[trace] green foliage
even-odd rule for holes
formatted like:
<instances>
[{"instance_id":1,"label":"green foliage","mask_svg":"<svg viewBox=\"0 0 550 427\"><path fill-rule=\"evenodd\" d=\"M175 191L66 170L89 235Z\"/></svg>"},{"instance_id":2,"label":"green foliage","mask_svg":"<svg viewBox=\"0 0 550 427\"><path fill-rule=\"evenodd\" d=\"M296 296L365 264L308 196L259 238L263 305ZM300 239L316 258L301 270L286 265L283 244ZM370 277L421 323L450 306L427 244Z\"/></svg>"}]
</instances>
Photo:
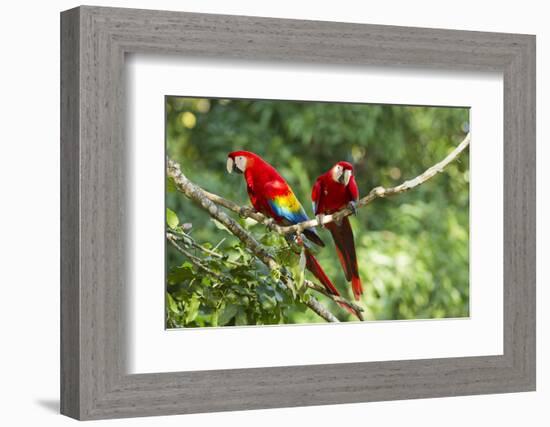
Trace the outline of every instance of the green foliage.
<instances>
[{"instance_id":1,"label":"green foliage","mask_svg":"<svg viewBox=\"0 0 550 427\"><path fill-rule=\"evenodd\" d=\"M177 229L178 244L190 251L194 251L194 255L201 258L201 264L209 269L210 273L206 273L191 262L185 260L171 268L167 276L166 308L167 326L171 328L184 326L189 327L271 324L284 323L290 309L304 311L305 307L298 296L289 293L277 278L270 273L265 266L255 259L239 242L230 247L225 247L223 254L209 245L202 245L207 251L214 252L216 256L192 245L193 238ZM280 251L278 247L273 247L274 252ZM268 244L270 239L264 239Z\"/></svg>"},{"instance_id":2,"label":"green foliage","mask_svg":"<svg viewBox=\"0 0 550 427\"><path fill-rule=\"evenodd\" d=\"M166 214L166 219L168 227L172 229L176 229L179 223L179 220L175 212L168 208L167 207Z\"/></svg>"},{"instance_id":3,"label":"green foliage","mask_svg":"<svg viewBox=\"0 0 550 427\"><path fill-rule=\"evenodd\" d=\"M179 163L188 177L204 188L243 205L249 204L242 176L226 174L225 165L227 153L239 149L254 151L276 167L289 183L311 217L310 192L316 177L325 172L338 160L347 160L354 164L358 185L362 196L377 185L392 186L414 177L445 157L460 141L468 130L469 111L465 108L424 107L306 102L199 99L168 97L166 105L167 154ZM466 151L441 174L408 193L377 201L362 210L352 220L365 294L361 302L367 319L409 319L443 317L461 317L469 315L469 155ZM317 322L324 321L300 303L305 292L301 287L303 271L296 253L287 247L280 236L266 232L266 227L241 220L277 257L297 279L297 289L290 293L231 235L222 230L200 209L175 190L173 183L167 180L166 204L175 215L167 213L168 227L189 222L193 226L191 236L198 243L215 247L223 259L192 249L211 270L223 275L223 281L207 276L171 246L167 246L167 327ZM326 272L343 294L351 299L351 290L345 279L328 231L318 230L328 247L319 251L318 258ZM353 320L345 311L323 297L316 295L340 320ZM237 266L228 261L236 261L244 266Z\"/></svg>"}]
</instances>

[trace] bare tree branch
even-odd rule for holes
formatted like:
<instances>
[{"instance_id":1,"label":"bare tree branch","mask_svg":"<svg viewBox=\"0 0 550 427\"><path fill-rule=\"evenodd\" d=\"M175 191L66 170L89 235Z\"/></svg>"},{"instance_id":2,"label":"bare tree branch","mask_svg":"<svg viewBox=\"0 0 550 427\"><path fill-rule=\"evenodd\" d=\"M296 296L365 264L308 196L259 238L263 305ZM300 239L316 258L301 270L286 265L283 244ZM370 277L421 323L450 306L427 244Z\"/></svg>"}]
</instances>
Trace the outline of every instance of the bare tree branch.
<instances>
[{"instance_id":1,"label":"bare tree branch","mask_svg":"<svg viewBox=\"0 0 550 427\"><path fill-rule=\"evenodd\" d=\"M224 225L227 229L244 243L259 260L263 262L269 269L279 275L281 282L286 288L290 289L294 288L293 284L293 280L260 243L249 233L217 206L205 193L201 188L187 179L180 169L179 165L170 159L168 159L167 166L167 173L174 181L178 189L189 198L196 202L199 206L205 210L214 218ZM305 304L317 314L328 322L339 322L337 318L316 299L310 295Z\"/></svg>"}]
</instances>

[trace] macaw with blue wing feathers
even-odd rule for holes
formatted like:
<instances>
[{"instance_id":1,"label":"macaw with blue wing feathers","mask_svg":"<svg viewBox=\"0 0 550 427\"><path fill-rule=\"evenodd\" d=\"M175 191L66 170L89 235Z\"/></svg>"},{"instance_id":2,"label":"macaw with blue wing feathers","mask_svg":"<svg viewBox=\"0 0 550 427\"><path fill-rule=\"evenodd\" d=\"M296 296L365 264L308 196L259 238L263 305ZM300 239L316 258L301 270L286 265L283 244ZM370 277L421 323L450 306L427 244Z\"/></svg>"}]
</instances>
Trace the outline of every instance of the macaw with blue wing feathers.
<instances>
[{"instance_id":1,"label":"macaw with blue wing feathers","mask_svg":"<svg viewBox=\"0 0 550 427\"><path fill-rule=\"evenodd\" d=\"M292 225L300 223L309 219L302 206L296 197L291 188L281 175L268 163L255 153L244 151L236 151L229 154L227 160L227 169L229 173L236 172L244 175L250 200L255 210L274 220L278 225ZM327 276L318 262L309 249L305 248L306 267L324 286L327 292L333 295L340 296L339 292ZM325 245L313 227L303 231L307 239L320 246ZM352 308L342 303L340 305L350 312L356 314Z\"/></svg>"}]
</instances>

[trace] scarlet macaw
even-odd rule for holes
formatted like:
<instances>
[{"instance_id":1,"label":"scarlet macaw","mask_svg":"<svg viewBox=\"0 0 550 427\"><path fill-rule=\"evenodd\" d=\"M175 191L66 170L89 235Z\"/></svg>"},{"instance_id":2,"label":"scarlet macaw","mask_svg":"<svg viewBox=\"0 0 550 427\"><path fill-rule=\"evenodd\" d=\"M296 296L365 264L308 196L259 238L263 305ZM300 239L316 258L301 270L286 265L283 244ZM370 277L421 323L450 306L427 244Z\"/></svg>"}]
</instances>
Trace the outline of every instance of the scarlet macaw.
<instances>
[{"instance_id":1,"label":"scarlet macaw","mask_svg":"<svg viewBox=\"0 0 550 427\"><path fill-rule=\"evenodd\" d=\"M349 162L339 161L329 171L318 177L312 190L313 209L321 224L323 215L333 213L348 205L355 214L356 206L359 197L359 191L353 173L353 167ZM344 217L341 221L328 223L325 227L329 230L334 240L338 256L347 280L352 282L352 288L355 299L359 300L363 292L361 280L359 276L353 233L348 218Z\"/></svg>"},{"instance_id":2,"label":"scarlet macaw","mask_svg":"<svg viewBox=\"0 0 550 427\"><path fill-rule=\"evenodd\" d=\"M245 151L236 151L228 154L227 163L227 169L229 173L235 172L243 174L246 181L249 198L255 210L273 219L280 225L292 225L308 220L305 211L288 184L275 168L254 153ZM339 292L327 276L313 254L305 248L306 266L323 285L330 294L339 296ZM323 247L324 243L313 228L304 230L304 235L311 241ZM340 304L349 311L355 313L348 305Z\"/></svg>"}]
</instances>

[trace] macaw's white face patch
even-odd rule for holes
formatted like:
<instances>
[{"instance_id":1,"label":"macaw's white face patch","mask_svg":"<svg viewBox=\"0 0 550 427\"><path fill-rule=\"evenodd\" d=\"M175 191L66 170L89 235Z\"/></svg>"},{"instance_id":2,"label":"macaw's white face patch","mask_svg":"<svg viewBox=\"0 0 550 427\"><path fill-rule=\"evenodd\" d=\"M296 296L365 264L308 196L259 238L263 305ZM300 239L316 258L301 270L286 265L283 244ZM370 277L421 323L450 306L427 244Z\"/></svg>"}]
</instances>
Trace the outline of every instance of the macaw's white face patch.
<instances>
[{"instance_id":1,"label":"macaw's white face patch","mask_svg":"<svg viewBox=\"0 0 550 427\"><path fill-rule=\"evenodd\" d=\"M242 156L237 156L233 159L232 157L228 157L227 160L226 166L228 173L233 173L231 172L235 171L239 173L244 173L246 169L247 161L246 157Z\"/></svg>"},{"instance_id":2,"label":"macaw's white face patch","mask_svg":"<svg viewBox=\"0 0 550 427\"><path fill-rule=\"evenodd\" d=\"M334 181L347 186L353 174L352 170L348 169L344 169L343 165L338 164L333 167L332 172L332 178Z\"/></svg>"},{"instance_id":3,"label":"macaw's white face patch","mask_svg":"<svg viewBox=\"0 0 550 427\"><path fill-rule=\"evenodd\" d=\"M340 165L335 165L332 170L332 177L335 182L341 182L340 180L344 172L343 169L344 168Z\"/></svg>"},{"instance_id":4,"label":"macaw's white face patch","mask_svg":"<svg viewBox=\"0 0 550 427\"><path fill-rule=\"evenodd\" d=\"M244 173L246 169L247 163L247 158L243 156L237 156L235 159L235 166L237 170Z\"/></svg>"}]
</instances>

